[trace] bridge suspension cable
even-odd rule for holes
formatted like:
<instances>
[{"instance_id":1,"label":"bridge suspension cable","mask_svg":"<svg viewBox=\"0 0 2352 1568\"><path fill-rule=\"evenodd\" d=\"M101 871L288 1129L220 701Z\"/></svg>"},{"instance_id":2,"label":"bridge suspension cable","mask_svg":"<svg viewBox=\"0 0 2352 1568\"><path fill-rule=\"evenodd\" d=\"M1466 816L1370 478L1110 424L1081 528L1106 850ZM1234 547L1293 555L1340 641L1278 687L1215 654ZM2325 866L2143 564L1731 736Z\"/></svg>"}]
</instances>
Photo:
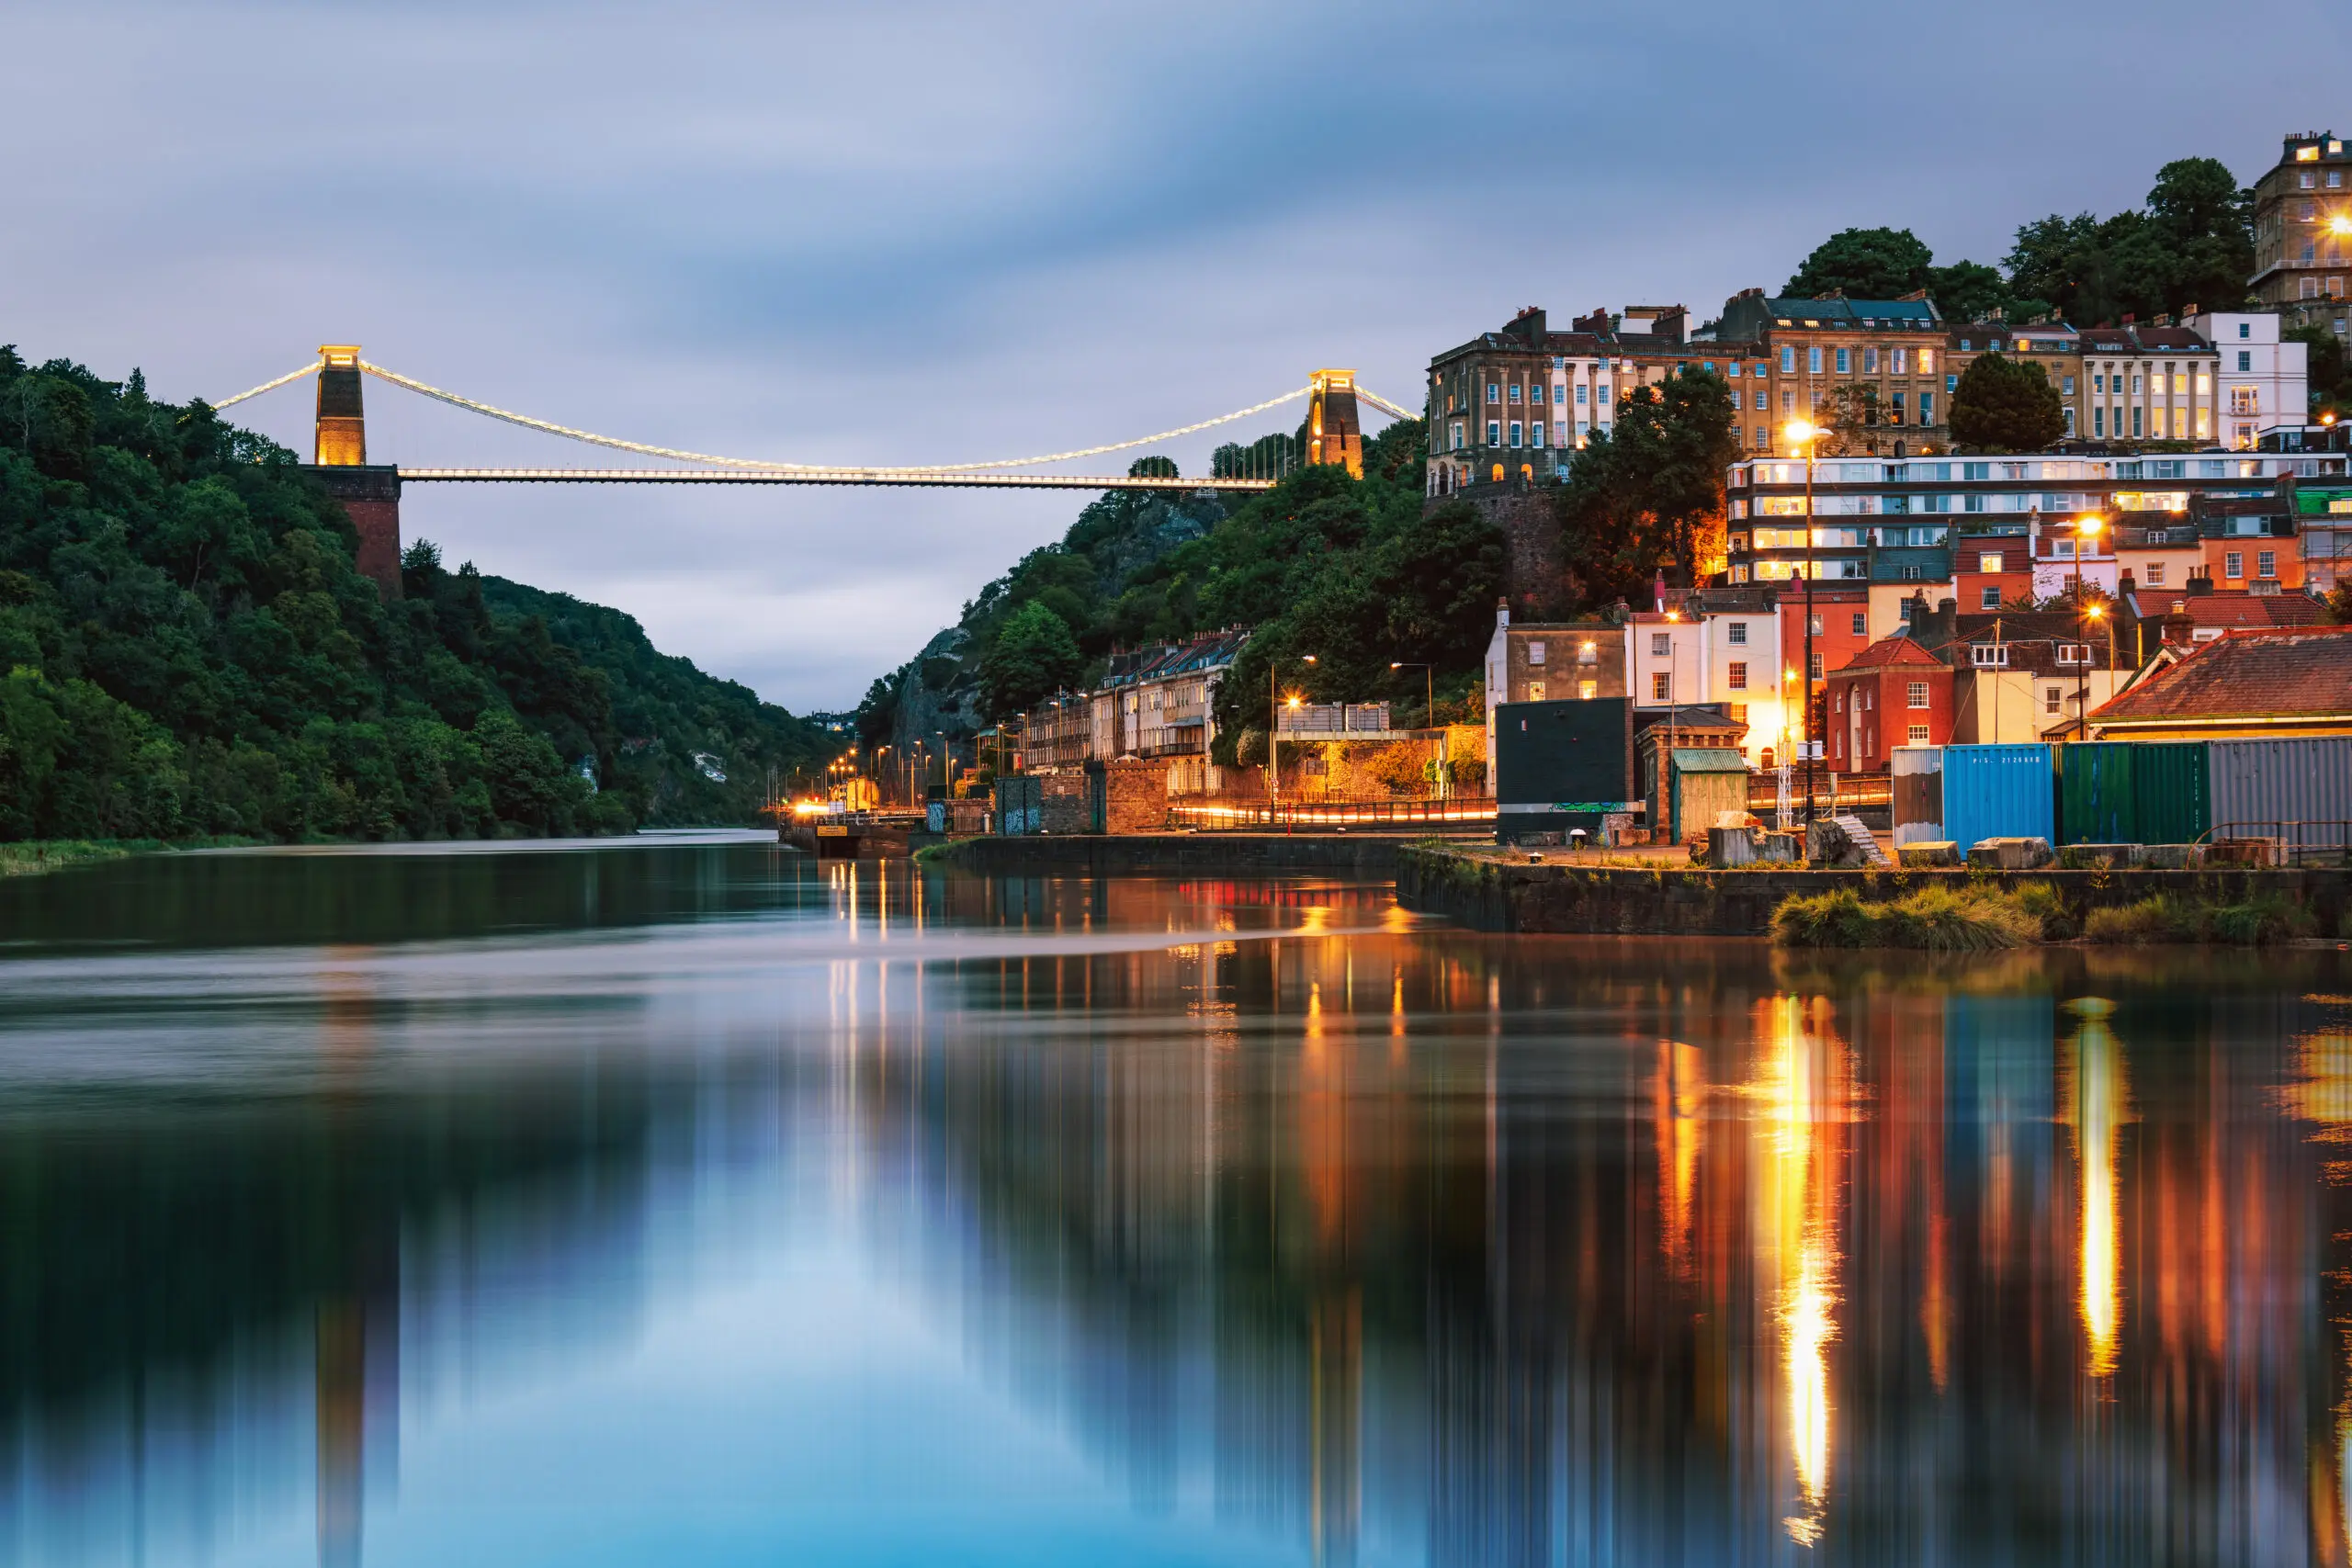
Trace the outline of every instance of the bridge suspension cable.
<instances>
[{"instance_id":1,"label":"bridge suspension cable","mask_svg":"<svg viewBox=\"0 0 2352 1568\"><path fill-rule=\"evenodd\" d=\"M1376 394L1358 384L1354 389L1357 396L1363 400L1398 419L1419 419L1420 415Z\"/></svg>"},{"instance_id":2,"label":"bridge suspension cable","mask_svg":"<svg viewBox=\"0 0 2352 1568\"><path fill-rule=\"evenodd\" d=\"M231 397L212 403L211 407L217 412L274 389L297 379L314 374L321 368L322 361L312 361L295 370Z\"/></svg>"}]
</instances>

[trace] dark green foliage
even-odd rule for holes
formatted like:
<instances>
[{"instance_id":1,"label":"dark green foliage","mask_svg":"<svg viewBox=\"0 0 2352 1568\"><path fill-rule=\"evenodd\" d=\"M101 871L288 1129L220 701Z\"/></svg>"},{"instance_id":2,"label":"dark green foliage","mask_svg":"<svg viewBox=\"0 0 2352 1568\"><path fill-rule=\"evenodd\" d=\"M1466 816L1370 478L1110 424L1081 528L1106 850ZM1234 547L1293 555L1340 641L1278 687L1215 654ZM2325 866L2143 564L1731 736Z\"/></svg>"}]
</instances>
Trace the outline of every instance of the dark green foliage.
<instances>
[{"instance_id":1,"label":"dark green foliage","mask_svg":"<svg viewBox=\"0 0 2352 1568\"><path fill-rule=\"evenodd\" d=\"M747 820L760 803L760 770L721 798L680 784L698 749L729 760L818 755L822 744L789 717L650 649L628 617L459 570L446 573L432 545L419 541L402 558L405 600L387 604L353 567L349 521L282 448L221 423L207 406L155 404L137 374L118 386L62 360L33 368L0 349L0 836L14 838L388 838L626 830L640 820ZM730 726L709 721L712 706L758 714ZM614 787L595 795L578 771L582 761Z\"/></svg>"},{"instance_id":2,"label":"dark green foliage","mask_svg":"<svg viewBox=\"0 0 2352 1568\"><path fill-rule=\"evenodd\" d=\"M1815 298L1839 292L1851 299L1893 299L1928 286L1933 254L1910 231L1880 228L1843 230L1815 249L1790 279L1784 292L1794 297Z\"/></svg>"},{"instance_id":3,"label":"dark green foliage","mask_svg":"<svg viewBox=\"0 0 2352 1568\"><path fill-rule=\"evenodd\" d=\"M1728 383L1711 374L1685 372L1657 386L1628 390L1621 402L1613 432L1597 434L1573 462L1557 501L1566 558L1589 604L1640 596L1662 570L1672 583L1695 584L1702 566L1721 554L1724 470L1739 455Z\"/></svg>"},{"instance_id":4,"label":"dark green foliage","mask_svg":"<svg viewBox=\"0 0 2352 1568\"><path fill-rule=\"evenodd\" d=\"M2286 328L2282 335L2286 341L2303 343L2307 347L2307 378L2310 414L2314 418L2334 414L2339 421L2352 414L2352 361L2348 361L2344 342L2329 330L2315 324Z\"/></svg>"},{"instance_id":5,"label":"dark green foliage","mask_svg":"<svg viewBox=\"0 0 2352 1568\"><path fill-rule=\"evenodd\" d=\"M1155 455L1143 457L1133 461L1128 469L1128 477L1173 479L1180 477L1180 469L1172 458Z\"/></svg>"},{"instance_id":6,"label":"dark green foliage","mask_svg":"<svg viewBox=\"0 0 2352 1568\"><path fill-rule=\"evenodd\" d=\"M1021 713L1043 697L1079 680L1085 661L1068 623L1041 597L1024 604L1003 624L981 664L981 684L989 710L1000 718Z\"/></svg>"},{"instance_id":7,"label":"dark green foliage","mask_svg":"<svg viewBox=\"0 0 2352 1568\"><path fill-rule=\"evenodd\" d=\"M2059 393L2041 366L1993 353L1977 357L1961 376L1951 403L1950 421L1954 444L1962 451L1987 452L2042 451L2064 434L2064 405Z\"/></svg>"},{"instance_id":8,"label":"dark green foliage","mask_svg":"<svg viewBox=\"0 0 2352 1568\"><path fill-rule=\"evenodd\" d=\"M2092 942L2120 944L2221 943L2246 946L2266 945L2312 934L2317 922L2305 908L2278 894L2263 894L2240 903L2225 904L2205 897L2161 893L2135 903L2093 910L2085 922L2084 934Z\"/></svg>"},{"instance_id":9,"label":"dark green foliage","mask_svg":"<svg viewBox=\"0 0 2352 1568\"><path fill-rule=\"evenodd\" d=\"M2055 214L2020 227L2007 262L2013 291L2081 325L2112 322L2129 312L2143 319L2196 306L2210 310L2229 310L2245 299L2253 265L2252 198L2222 164L2212 159L2186 159L2164 165L2144 208L2101 220L2086 212L2068 219Z\"/></svg>"},{"instance_id":10,"label":"dark green foliage","mask_svg":"<svg viewBox=\"0 0 2352 1568\"><path fill-rule=\"evenodd\" d=\"M1958 890L1930 886L1892 901L1867 901L1854 889L1842 888L1816 896L1791 896L1776 908L1773 919L1773 939L1786 946L1840 948L1898 948L1936 953L1984 952L2032 944L2044 939L2041 917L2019 896L1988 888Z\"/></svg>"}]
</instances>

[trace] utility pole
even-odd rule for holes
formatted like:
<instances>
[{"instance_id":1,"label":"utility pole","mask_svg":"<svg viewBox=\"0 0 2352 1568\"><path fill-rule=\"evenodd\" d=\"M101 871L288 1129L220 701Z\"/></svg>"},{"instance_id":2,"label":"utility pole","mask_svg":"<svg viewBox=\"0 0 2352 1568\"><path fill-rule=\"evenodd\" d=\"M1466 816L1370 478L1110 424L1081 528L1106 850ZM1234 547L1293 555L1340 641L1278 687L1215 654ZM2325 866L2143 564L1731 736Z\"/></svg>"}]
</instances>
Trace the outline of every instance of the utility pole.
<instances>
[{"instance_id":1,"label":"utility pole","mask_svg":"<svg viewBox=\"0 0 2352 1568\"><path fill-rule=\"evenodd\" d=\"M1815 622L1814 584L1816 564L1815 551L1815 463L1820 429L1807 419L1798 419L1787 424L1787 435L1805 448L1805 562L1804 597L1804 631L1802 692L1805 756L1805 820L1809 827L1815 812L1815 747L1819 744L1812 730L1811 701L1813 693Z\"/></svg>"}]
</instances>

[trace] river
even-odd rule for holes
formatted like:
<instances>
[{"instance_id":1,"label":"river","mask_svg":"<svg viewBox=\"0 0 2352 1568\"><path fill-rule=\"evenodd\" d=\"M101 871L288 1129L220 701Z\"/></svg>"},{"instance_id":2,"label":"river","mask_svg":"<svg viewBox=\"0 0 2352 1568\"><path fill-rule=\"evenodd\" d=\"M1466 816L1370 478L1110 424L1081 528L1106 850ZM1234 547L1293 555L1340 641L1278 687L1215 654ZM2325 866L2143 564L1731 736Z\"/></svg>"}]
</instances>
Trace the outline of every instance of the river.
<instances>
[{"instance_id":1,"label":"river","mask_svg":"<svg viewBox=\"0 0 2352 1568\"><path fill-rule=\"evenodd\" d=\"M1553 1564L2344 1562L2352 1426L2352 980L2345 955L2042 952L1941 964L1908 955L1787 956L1755 942L1487 937L1415 919L1381 886L1321 880L1011 880L814 863L740 835L629 842L179 854L0 885L0 1560L20 1563Z\"/></svg>"}]
</instances>

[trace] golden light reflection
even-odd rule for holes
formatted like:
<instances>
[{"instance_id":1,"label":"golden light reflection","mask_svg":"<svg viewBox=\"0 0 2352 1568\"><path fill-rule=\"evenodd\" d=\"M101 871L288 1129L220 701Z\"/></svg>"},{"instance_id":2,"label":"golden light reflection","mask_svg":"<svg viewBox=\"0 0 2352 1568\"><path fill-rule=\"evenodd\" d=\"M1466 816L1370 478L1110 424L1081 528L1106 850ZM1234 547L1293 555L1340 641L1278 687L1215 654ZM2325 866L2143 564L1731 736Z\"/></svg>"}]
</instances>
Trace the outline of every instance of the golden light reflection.
<instances>
[{"instance_id":1,"label":"golden light reflection","mask_svg":"<svg viewBox=\"0 0 2352 1568\"><path fill-rule=\"evenodd\" d=\"M1758 1101L1765 1134L1757 1189L1759 1203L1759 1277L1770 1280L1783 1340L1782 1359L1797 1509L1782 1520L1792 1540L1810 1546L1820 1541L1826 1518L1835 1416L1829 1387L1828 1346L1836 1337L1840 1257L1835 1238L1850 1074L1842 1049L1809 1031L1805 1000L1784 995L1767 1003L1766 1054L1749 1093Z\"/></svg>"},{"instance_id":2,"label":"golden light reflection","mask_svg":"<svg viewBox=\"0 0 2352 1568\"><path fill-rule=\"evenodd\" d=\"M2094 1378L2110 1377L2116 1368L2122 1316L2118 1161L2120 1125L2127 1118L2127 1088L2120 1047L2107 1025L2114 1006L2103 998L2082 998L2070 1005L2082 1021L2074 1042L2071 1102L2068 1120L2074 1132L2079 1171L2079 1307L2086 1337L2087 1370Z\"/></svg>"},{"instance_id":3,"label":"golden light reflection","mask_svg":"<svg viewBox=\"0 0 2352 1568\"><path fill-rule=\"evenodd\" d=\"M1706 1089L1702 1055L1695 1046L1662 1039L1657 1045L1657 1064L1653 1091L1656 1144L1658 1150L1662 1247L1675 1273L1687 1276L1691 1263L1691 1223L1696 1174L1703 1129L1702 1115Z\"/></svg>"}]
</instances>

